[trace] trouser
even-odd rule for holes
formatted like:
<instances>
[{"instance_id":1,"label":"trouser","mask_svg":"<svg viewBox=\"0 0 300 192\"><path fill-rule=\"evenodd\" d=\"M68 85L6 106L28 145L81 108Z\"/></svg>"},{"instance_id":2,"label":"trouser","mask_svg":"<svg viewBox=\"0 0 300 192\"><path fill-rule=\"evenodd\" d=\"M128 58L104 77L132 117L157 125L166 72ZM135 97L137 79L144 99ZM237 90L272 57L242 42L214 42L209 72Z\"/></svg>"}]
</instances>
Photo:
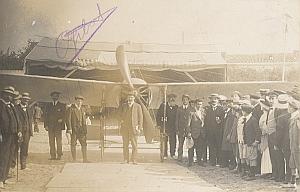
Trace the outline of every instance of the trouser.
<instances>
[{"instance_id":1,"label":"trouser","mask_svg":"<svg viewBox=\"0 0 300 192\"><path fill-rule=\"evenodd\" d=\"M178 135L178 142L179 140L178 149L178 160L182 160L183 154L183 147L185 139L185 136L183 135Z\"/></svg>"},{"instance_id":2,"label":"trouser","mask_svg":"<svg viewBox=\"0 0 300 192\"><path fill-rule=\"evenodd\" d=\"M20 159L21 169L25 169L26 167L26 161L28 156L28 152L30 139L30 133L28 132L24 134L23 138L23 142L21 143L20 144Z\"/></svg>"},{"instance_id":3,"label":"trouser","mask_svg":"<svg viewBox=\"0 0 300 192\"><path fill-rule=\"evenodd\" d=\"M203 161L206 162L207 162L207 155L209 155L208 145L208 141L206 136L204 143L204 152Z\"/></svg>"},{"instance_id":4,"label":"trouser","mask_svg":"<svg viewBox=\"0 0 300 192\"><path fill-rule=\"evenodd\" d=\"M71 136L71 149L72 157L75 162L76 158L76 148L77 140L79 141L81 145L81 149L82 153L83 161L87 161L87 149L86 134L82 134L72 133Z\"/></svg>"},{"instance_id":5,"label":"trouser","mask_svg":"<svg viewBox=\"0 0 300 192\"><path fill-rule=\"evenodd\" d=\"M286 181L290 181L291 177L291 169L289 165L289 164L291 153L290 149L282 149L282 152L284 156L285 170L285 179Z\"/></svg>"},{"instance_id":6,"label":"trouser","mask_svg":"<svg viewBox=\"0 0 300 192\"><path fill-rule=\"evenodd\" d=\"M13 139L14 135L12 134L5 134L7 135L3 135L3 140L0 144L0 182L4 182L7 178L10 167L10 163L12 158L13 158L12 154L10 153L11 151L11 145L12 147Z\"/></svg>"},{"instance_id":7,"label":"trouser","mask_svg":"<svg viewBox=\"0 0 300 192\"><path fill-rule=\"evenodd\" d=\"M274 148L276 139L275 134L276 133L272 133L268 138L268 145L270 153L271 162L272 166L272 176L276 179L283 179L284 177L284 156L281 150L275 150Z\"/></svg>"},{"instance_id":8,"label":"trouser","mask_svg":"<svg viewBox=\"0 0 300 192\"><path fill-rule=\"evenodd\" d=\"M136 135L130 134L126 134L122 136L123 140L123 152L124 160L129 162L130 158L129 157L129 144L131 144L132 148L132 154L131 159L132 161L136 161L138 150L138 145L137 141L138 137Z\"/></svg>"},{"instance_id":9,"label":"trouser","mask_svg":"<svg viewBox=\"0 0 300 192\"><path fill-rule=\"evenodd\" d=\"M170 154L171 156L175 156L176 146L177 141L176 136L176 132L170 132L168 138L169 136L169 140Z\"/></svg>"},{"instance_id":10,"label":"trouser","mask_svg":"<svg viewBox=\"0 0 300 192\"><path fill-rule=\"evenodd\" d=\"M10 162L11 168L15 168L16 167L18 155L19 151L20 143L18 143L18 138L16 134L13 138L12 146L11 147L11 151L10 151L12 155L13 158L11 160L11 164Z\"/></svg>"},{"instance_id":11,"label":"trouser","mask_svg":"<svg viewBox=\"0 0 300 192\"><path fill-rule=\"evenodd\" d=\"M48 130L49 141L50 151L51 158L56 158L56 152L58 157L59 155L59 157L63 155L62 150L62 130L60 129L54 129L53 128ZM55 145L56 142L56 147Z\"/></svg>"},{"instance_id":12,"label":"trouser","mask_svg":"<svg viewBox=\"0 0 300 192\"><path fill-rule=\"evenodd\" d=\"M209 160L212 165L219 164L221 159L221 130L209 130L208 134L209 152Z\"/></svg>"},{"instance_id":13,"label":"trouser","mask_svg":"<svg viewBox=\"0 0 300 192\"><path fill-rule=\"evenodd\" d=\"M205 140L199 136L198 138L193 138L194 143L193 147L188 150L188 160L190 164L193 163L194 152L196 149L197 162L199 163L201 162L203 157L204 157L205 149L205 144L204 146Z\"/></svg>"},{"instance_id":14,"label":"trouser","mask_svg":"<svg viewBox=\"0 0 300 192\"><path fill-rule=\"evenodd\" d=\"M37 118L35 118L34 121L34 132L39 132L38 122L41 120Z\"/></svg>"}]
</instances>

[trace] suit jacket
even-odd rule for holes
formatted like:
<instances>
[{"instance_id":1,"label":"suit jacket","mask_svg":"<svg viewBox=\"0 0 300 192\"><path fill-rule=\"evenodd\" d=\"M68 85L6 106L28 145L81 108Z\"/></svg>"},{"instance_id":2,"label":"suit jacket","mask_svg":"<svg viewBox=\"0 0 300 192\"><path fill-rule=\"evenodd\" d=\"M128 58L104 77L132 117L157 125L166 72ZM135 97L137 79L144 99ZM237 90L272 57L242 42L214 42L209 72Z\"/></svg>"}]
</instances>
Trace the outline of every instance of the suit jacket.
<instances>
[{"instance_id":1,"label":"suit jacket","mask_svg":"<svg viewBox=\"0 0 300 192\"><path fill-rule=\"evenodd\" d=\"M290 148L289 129L289 124L290 114L288 111L288 109L277 109L275 110L276 124L276 133L275 131L276 139L276 146L280 147L278 148L289 150Z\"/></svg>"},{"instance_id":2,"label":"suit jacket","mask_svg":"<svg viewBox=\"0 0 300 192\"><path fill-rule=\"evenodd\" d=\"M11 104L5 103L1 98L0 101L0 133L1 135L14 134L18 129L18 123L16 118L14 118L14 116L12 106Z\"/></svg>"},{"instance_id":3,"label":"suit jacket","mask_svg":"<svg viewBox=\"0 0 300 192\"><path fill-rule=\"evenodd\" d=\"M67 110L66 120L67 130L72 130L72 134L79 134L83 135L87 134L86 117L86 112L83 106L80 109L80 110L74 105L76 104L72 104Z\"/></svg>"},{"instance_id":4,"label":"suit jacket","mask_svg":"<svg viewBox=\"0 0 300 192\"><path fill-rule=\"evenodd\" d=\"M259 120L263 113L263 110L262 112L260 104L259 104L255 105L255 106L253 110L252 115L258 120Z\"/></svg>"},{"instance_id":5,"label":"suit jacket","mask_svg":"<svg viewBox=\"0 0 300 192\"><path fill-rule=\"evenodd\" d=\"M66 106L64 103L56 102L58 103L54 106L52 102L47 104L45 109L45 113L44 117L45 117L44 123L44 127L48 127L48 129L58 129L63 130L65 129L66 113ZM63 122L59 122L60 119Z\"/></svg>"},{"instance_id":6,"label":"suit jacket","mask_svg":"<svg viewBox=\"0 0 300 192\"><path fill-rule=\"evenodd\" d=\"M31 108L30 107L26 107L26 111L23 110L21 105L20 104L16 106L17 111L18 111L20 123L21 131L23 136L27 136L29 134L31 136L33 136L32 121L33 113Z\"/></svg>"},{"instance_id":7,"label":"suit jacket","mask_svg":"<svg viewBox=\"0 0 300 192\"><path fill-rule=\"evenodd\" d=\"M226 117L224 119L224 127L222 143L222 150L225 151L230 151L232 149L230 143L230 138L228 141L227 137L229 136L230 137L231 132L232 132L234 120L234 116L235 117L232 111L232 109L230 109L227 113Z\"/></svg>"},{"instance_id":8,"label":"suit jacket","mask_svg":"<svg viewBox=\"0 0 300 192\"><path fill-rule=\"evenodd\" d=\"M177 105L170 107L168 103L167 102L166 109L166 121L165 125L166 127L166 131L168 134L177 132L176 131L175 128L176 115L178 106ZM156 117L157 125L163 128L163 124L164 110L164 103L162 103L159 108Z\"/></svg>"},{"instance_id":9,"label":"suit jacket","mask_svg":"<svg viewBox=\"0 0 300 192\"><path fill-rule=\"evenodd\" d=\"M289 127L290 145L290 149L292 153L296 152L299 153L300 151L300 115L299 113L296 115L291 117Z\"/></svg>"},{"instance_id":10,"label":"suit jacket","mask_svg":"<svg viewBox=\"0 0 300 192\"><path fill-rule=\"evenodd\" d=\"M261 131L259 127L259 121L255 118L257 117L251 116L248 121L244 123L244 132L243 130L244 138L244 143L250 146L256 141L260 141L261 137Z\"/></svg>"},{"instance_id":11,"label":"suit jacket","mask_svg":"<svg viewBox=\"0 0 300 192\"><path fill-rule=\"evenodd\" d=\"M208 106L206 109L206 115L204 121L205 128L210 132L218 130L221 131L222 129L222 123L217 123L216 118L218 117L223 123L224 115L224 111L221 106L217 106L215 110L213 110L212 106Z\"/></svg>"},{"instance_id":12,"label":"suit jacket","mask_svg":"<svg viewBox=\"0 0 300 192\"><path fill-rule=\"evenodd\" d=\"M204 122L204 114L203 115L202 117L199 117L196 112L197 111L192 111L191 113L190 111L189 122L189 126L187 130L188 133L191 133L192 138L196 138L195 139L199 138L199 136L204 139L206 137L206 133L204 127L203 128ZM203 114L204 112L203 110Z\"/></svg>"},{"instance_id":13,"label":"suit jacket","mask_svg":"<svg viewBox=\"0 0 300 192\"><path fill-rule=\"evenodd\" d=\"M189 127L189 118L191 111L195 110L192 107L188 106L187 109L183 109L183 106L179 106L181 107L178 107L176 115L176 119L175 126L177 134L182 137L186 135L188 127Z\"/></svg>"},{"instance_id":14,"label":"suit jacket","mask_svg":"<svg viewBox=\"0 0 300 192\"><path fill-rule=\"evenodd\" d=\"M140 130L141 132L143 125L143 114L142 109L140 104L134 102L132 106L132 110L131 121L131 125L125 125L124 121L125 122L127 122L126 115L128 113L130 109L128 103L124 103L121 108L121 129L120 131L122 135L124 135L130 132L131 132L135 135L138 135Z\"/></svg>"}]
</instances>

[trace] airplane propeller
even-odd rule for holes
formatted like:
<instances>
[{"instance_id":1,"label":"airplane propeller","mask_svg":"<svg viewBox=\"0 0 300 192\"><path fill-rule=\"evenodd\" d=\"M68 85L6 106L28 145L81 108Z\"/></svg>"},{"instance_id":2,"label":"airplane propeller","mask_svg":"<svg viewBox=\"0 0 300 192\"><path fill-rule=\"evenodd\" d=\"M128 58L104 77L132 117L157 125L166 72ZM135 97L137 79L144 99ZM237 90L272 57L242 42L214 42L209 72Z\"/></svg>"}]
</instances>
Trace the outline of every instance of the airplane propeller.
<instances>
[{"instance_id":1,"label":"airplane propeller","mask_svg":"<svg viewBox=\"0 0 300 192\"><path fill-rule=\"evenodd\" d=\"M128 91L132 91L132 90L136 91L137 95L136 96L137 102L141 105L143 113L143 130L145 138L147 143L151 143L154 137L155 126L154 125L149 111L146 106L147 104L147 106L150 104L152 96L151 91L148 86L143 85L135 89L134 84L132 80L137 79L135 78L131 78L130 73L129 64L128 66L127 58L125 54L125 50L124 45L121 45L117 47L116 52L116 59L121 71L121 73L130 90ZM143 84L146 84L145 80Z\"/></svg>"}]
</instances>

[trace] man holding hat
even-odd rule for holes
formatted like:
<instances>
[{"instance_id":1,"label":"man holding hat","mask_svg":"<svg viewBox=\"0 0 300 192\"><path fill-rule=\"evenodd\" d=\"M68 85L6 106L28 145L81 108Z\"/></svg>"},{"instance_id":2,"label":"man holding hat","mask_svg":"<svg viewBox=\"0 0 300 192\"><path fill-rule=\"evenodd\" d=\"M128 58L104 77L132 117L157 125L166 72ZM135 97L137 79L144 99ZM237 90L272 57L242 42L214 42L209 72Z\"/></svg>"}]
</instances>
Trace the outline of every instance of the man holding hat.
<instances>
[{"instance_id":1,"label":"man holding hat","mask_svg":"<svg viewBox=\"0 0 300 192\"><path fill-rule=\"evenodd\" d=\"M76 149L77 139L81 145L82 156L83 158L83 163L87 163L88 162L87 157L87 146L86 137L87 133L86 116L86 112L82 105L83 105L84 96L78 95L76 96L75 97L75 103L71 105L67 111L66 119L67 131L68 134L71 134L71 152L74 163L76 160Z\"/></svg>"},{"instance_id":2,"label":"man holding hat","mask_svg":"<svg viewBox=\"0 0 300 192\"><path fill-rule=\"evenodd\" d=\"M141 132L143 127L143 114L142 110L141 105L135 102L135 97L136 93L132 91L128 93L127 98L127 102L122 105L121 108L121 129L120 131L122 136L123 142L123 149L124 163L129 163L130 158L129 157L129 143L131 143L132 149L132 154L131 159L133 163L133 164L137 164L138 142L138 135L142 133Z\"/></svg>"},{"instance_id":3,"label":"man holding hat","mask_svg":"<svg viewBox=\"0 0 300 192\"><path fill-rule=\"evenodd\" d=\"M49 140L50 152L50 160L60 160L63 154L62 149L62 130L65 130L65 124L66 106L65 104L60 102L59 100L60 92L56 91L52 91L50 95L52 99L52 102L50 102L46 105L45 112L44 128L48 131Z\"/></svg>"},{"instance_id":4,"label":"man holding hat","mask_svg":"<svg viewBox=\"0 0 300 192\"><path fill-rule=\"evenodd\" d=\"M13 98L15 95L15 91L14 87L10 86L3 88L0 100L0 155L0 189L4 188L4 184L7 179L8 173L10 168L10 164L13 158L13 154L11 152L12 145L14 140L15 133L17 133L18 127L18 121L15 116L13 111L11 101L12 103Z\"/></svg>"},{"instance_id":5,"label":"man holding hat","mask_svg":"<svg viewBox=\"0 0 300 192\"><path fill-rule=\"evenodd\" d=\"M224 111L220 105L219 106L218 98L218 94L211 94L209 97L210 101L209 104L210 104L206 109L205 113L206 115L204 120L204 124L205 128L207 131L207 136L209 148L209 158L210 164L214 166L221 163L221 158L220 160L221 154L222 133L222 122L224 118Z\"/></svg>"},{"instance_id":6,"label":"man holding hat","mask_svg":"<svg viewBox=\"0 0 300 192\"><path fill-rule=\"evenodd\" d=\"M167 97L166 109L165 118L164 115L164 106L165 108L164 102L161 104L158 110L156 120L157 120L157 124L160 128L161 132L163 132L164 120L165 122L165 126L166 130L165 131L167 135L166 139L165 140L165 145L164 149L165 149L164 153L164 157L168 157L167 152L168 147L167 146L167 142L169 142L170 151L170 155L173 160L175 158L176 142L176 132L175 127L176 115L178 106L175 102L176 95L174 94L168 94Z\"/></svg>"},{"instance_id":7,"label":"man holding hat","mask_svg":"<svg viewBox=\"0 0 300 192\"><path fill-rule=\"evenodd\" d=\"M32 111L29 106L30 97L29 93L23 93L21 99L21 103L18 105L16 107L18 111L21 125L22 135L22 141L20 145L20 157L21 169L25 169L26 167L26 162L28 154L29 145L30 137L33 136L32 123Z\"/></svg>"},{"instance_id":8,"label":"man holding hat","mask_svg":"<svg viewBox=\"0 0 300 192\"><path fill-rule=\"evenodd\" d=\"M178 137L179 144L178 147L178 161L181 162L182 162L183 152L183 147L188 128L189 124L189 117L190 113L193 109L190 107L189 103L190 99L189 95L185 94L183 95L182 96L182 106L178 107L176 115L176 123L175 121L176 130Z\"/></svg>"}]
</instances>

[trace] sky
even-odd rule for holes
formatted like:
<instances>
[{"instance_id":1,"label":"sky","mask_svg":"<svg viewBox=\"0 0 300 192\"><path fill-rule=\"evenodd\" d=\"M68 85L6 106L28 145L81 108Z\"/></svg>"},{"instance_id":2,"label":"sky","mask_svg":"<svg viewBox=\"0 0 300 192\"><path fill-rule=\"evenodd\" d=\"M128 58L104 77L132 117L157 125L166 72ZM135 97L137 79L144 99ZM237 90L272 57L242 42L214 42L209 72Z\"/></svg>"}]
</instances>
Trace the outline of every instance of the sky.
<instances>
[{"instance_id":1,"label":"sky","mask_svg":"<svg viewBox=\"0 0 300 192\"><path fill-rule=\"evenodd\" d=\"M10 50L16 50L25 45L28 39L39 40L44 36L56 38L62 32L73 28L81 24L82 19L88 21L98 15L97 3L102 12L116 6L117 9L90 41L109 42L126 42L164 44L213 44L219 51L230 53L264 53L291 52L299 49L300 43L300 0L176 0L54 0L0 0L0 50L6 50L9 46Z\"/></svg>"}]
</instances>

